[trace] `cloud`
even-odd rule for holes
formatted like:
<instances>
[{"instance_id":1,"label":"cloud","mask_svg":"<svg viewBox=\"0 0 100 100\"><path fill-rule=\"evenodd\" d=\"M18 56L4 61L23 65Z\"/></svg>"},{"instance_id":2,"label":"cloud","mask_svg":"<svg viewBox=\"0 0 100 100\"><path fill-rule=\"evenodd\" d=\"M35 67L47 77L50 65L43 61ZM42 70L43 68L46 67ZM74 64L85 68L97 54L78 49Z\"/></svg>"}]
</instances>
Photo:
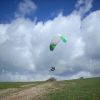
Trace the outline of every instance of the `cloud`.
<instances>
[{"instance_id":1,"label":"cloud","mask_svg":"<svg viewBox=\"0 0 100 100\"><path fill-rule=\"evenodd\" d=\"M29 18L27 20L24 16L27 14L30 14L33 8L35 10L34 5L31 9L31 10L27 10L30 4L35 5L31 0L25 0L25 2L18 4L20 5L24 5L26 10L23 14L21 9L19 9L20 13L16 12L19 16L15 19L9 24L0 24L0 66L1 64L0 71L0 81L28 81L45 80L50 77L53 76L57 78L58 80L67 79L78 78L83 76L84 77L90 77L94 76L94 70L96 76L99 76L100 70L99 66L100 64L99 60L100 56L99 52L100 50L100 38L99 40L100 35L99 32L100 24L98 23L100 19L100 11L91 12L91 13L82 19L82 14L81 16L82 11L81 4L85 4L85 7L89 10L86 10L82 13L84 14L88 11L89 11L92 6L92 1L84 0L86 1L78 1L76 5L77 9L79 10L75 9L70 15L64 17L63 13L59 13L53 20L48 20L44 22L36 22L36 20L31 21ZM54 35L57 35L55 34L60 34L64 35L67 39L67 43L59 42L54 51L52 53L49 49L50 42ZM56 67L56 70L53 72L49 72L50 69L52 65ZM79 14L73 13L74 11L81 14ZM94 64L95 66L95 71L94 68ZM26 2L28 2L27 4L26 6Z\"/></svg>"},{"instance_id":2,"label":"cloud","mask_svg":"<svg viewBox=\"0 0 100 100\"><path fill-rule=\"evenodd\" d=\"M92 76L91 73L87 72L83 72L81 71L75 75L74 75L69 79L75 79L83 77L84 78L88 78Z\"/></svg>"},{"instance_id":3,"label":"cloud","mask_svg":"<svg viewBox=\"0 0 100 100\"><path fill-rule=\"evenodd\" d=\"M76 7L76 11L73 11L77 14L78 14L83 17L85 13L86 14L89 10L90 12L91 7L92 9L92 4L93 0L78 0L75 6Z\"/></svg>"},{"instance_id":4,"label":"cloud","mask_svg":"<svg viewBox=\"0 0 100 100\"><path fill-rule=\"evenodd\" d=\"M17 12L15 12L15 17L25 17L27 15L31 15L36 11L37 7L34 2L33 2L30 0L24 0L24 1L19 3L18 6Z\"/></svg>"},{"instance_id":5,"label":"cloud","mask_svg":"<svg viewBox=\"0 0 100 100\"><path fill-rule=\"evenodd\" d=\"M100 30L99 32L100 27L100 23L98 23L100 20L100 11L99 10L94 12L93 12L88 16L85 18L84 19L82 22L82 31L83 35L82 35L84 43L85 43L85 54L89 57L93 59L100 59L100 55L99 50L100 52L100 38L99 40L100 36Z\"/></svg>"}]
</instances>

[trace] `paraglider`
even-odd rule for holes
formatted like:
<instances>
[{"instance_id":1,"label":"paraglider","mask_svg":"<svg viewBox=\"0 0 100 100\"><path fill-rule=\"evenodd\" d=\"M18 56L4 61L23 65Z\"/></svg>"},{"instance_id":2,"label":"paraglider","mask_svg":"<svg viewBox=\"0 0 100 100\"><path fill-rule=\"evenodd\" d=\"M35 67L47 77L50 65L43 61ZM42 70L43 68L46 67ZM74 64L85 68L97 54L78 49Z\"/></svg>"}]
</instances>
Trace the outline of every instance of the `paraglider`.
<instances>
[{"instance_id":1,"label":"paraglider","mask_svg":"<svg viewBox=\"0 0 100 100\"><path fill-rule=\"evenodd\" d=\"M66 40L65 36L58 34L54 36L50 43L49 47L50 51L54 51L54 50L56 46L61 40L65 43L67 42L67 38ZM53 68L49 71L54 71L55 69L55 67L51 67Z\"/></svg>"},{"instance_id":2,"label":"paraglider","mask_svg":"<svg viewBox=\"0 0 100 100\"><path fill-rule=\"evenodd\" d=\"M52 71L56 70L55 69L55 67L53 67L49 70Z\"/></svg>"}]
</instances>

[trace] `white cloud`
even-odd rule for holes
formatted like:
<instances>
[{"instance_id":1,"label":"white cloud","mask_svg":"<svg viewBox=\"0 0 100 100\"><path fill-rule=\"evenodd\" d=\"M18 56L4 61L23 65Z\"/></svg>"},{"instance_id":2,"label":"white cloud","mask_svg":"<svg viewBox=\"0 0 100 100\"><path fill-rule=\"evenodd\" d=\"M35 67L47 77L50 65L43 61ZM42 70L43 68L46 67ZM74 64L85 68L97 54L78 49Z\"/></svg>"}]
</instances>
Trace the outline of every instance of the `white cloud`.
<instances>
[{"instance_id":1,"label":"white cloud","mask_svg":"<svg viewBox=\"0 0 100 100\"><path fill-rule=\"evenodd\" d=\"M30 15L31 13L31 15L36 11L37 7L33 1L29 0L24 0L24 1L19 3L17 11L15 14L15 17L24 17L26 15Z\"/></svg>"},{"instance_id":2,"label":"white cloud","mask_svg":"<svg viewBox=\"0 0 100 100\"><path fill-rule=\"evenodd\" d=\"M83 17L86 12L87 14L88 10L89 12L92 7L92 4L93 0L78 0L78 1L75 6L76 7L76 11L73 12L77 14L78 14Z\"/></svg>"},{"instance_id":3,"label":"white cloud","mask_svg":"<svg viewBox=\"0 0 100 100\"><path fill-rule=\"evenodd\" d=\"M0 38L1 36L0 40L0 44L2 44L4 41L5 43L8 38L6 34L6 31L9 25L10 24L2 25L4 24L0 24L0 30L3 30L1 31L0 32Z\"/></svg>"},{"instance_id":4,"label":"white cloud","mask_svg":"<svg viewBox=\"0 0 100 100\"><path fill-rule=\"evenodd\" d=\"M100 48L100 38L99 40L100 36L100 23L98 23L100 20L100 11L99 10L92 13L88 16L85 18L84 19L82 22L82 29L83 35L82 35L84 43L85 43L85 51L86 55L88 55L90 57L96 59L94 58L99 59L100 59L100 52L99 54Z\"/></svg>"},{"instance_id":5,"label":"white cloud","mask_svg":"<svg viewBox=\"0 0 100 100\"><path fill-rule=\"evenodd\" d=\"M84 48L83 50L84 46L84 41L83 43L81 36L80 38L76 40L76 42L74 46L76 46L73 48L75 48L73 52L71 57L74 58L79 57L77 56L82 56L84 53Z\"/></svg>"}]
</instances>

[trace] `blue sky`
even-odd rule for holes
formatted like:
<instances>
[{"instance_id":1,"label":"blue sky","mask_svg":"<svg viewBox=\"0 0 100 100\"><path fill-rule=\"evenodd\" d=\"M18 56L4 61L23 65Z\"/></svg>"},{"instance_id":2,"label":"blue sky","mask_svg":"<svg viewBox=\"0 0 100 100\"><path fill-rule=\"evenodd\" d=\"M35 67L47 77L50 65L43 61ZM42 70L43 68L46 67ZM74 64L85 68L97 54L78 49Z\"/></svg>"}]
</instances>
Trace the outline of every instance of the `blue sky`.
<instances>
[{"instance_id":1,"label":"blue sky","mask_svg":"<svg viewBox=\"0 0 100 100\"><path fill-rule=\"evenodd\" d=\"M82 77L88 78L89 77L100 76L100 20L100 0L8 0L0 0L0 81L30 81L45 80L49 78L50 77L55 77L59 80L70 79L76 79ZM52 39L56 34L60 34L65 36L67 38L67 42L65 45L62 41L57 45L55 51L51 52L49 49L50 42ZM52 64L57 69L53 72L48 72L51 68Z\"/></svg>"},{"instance_id":2,"label":"blue sky","mask_svg":"<svg viewBox=\"0 0 100 100\"><path fill-rule=\"evenodd\" d=\"M33 16L37 16L39 21L50 19L52 18L52 13L56 12L56 13L62 10L64 14L65 15L70 14L73 10L75 7L76 0L72 1L74 0L34 0L34 2L37 6L38 7L37 11L33 14L31 14L30 18L32 19ZM5 22L5 20L8 20L6 19L10 20L11 18L9 17L14 17L14 13L17 9L17 6L20 1L24 1L22 0L8 0L10 1L5 0L1 0L0 3L0 5L1 13L0 13L2 17L0 18L0 22L3 22L1 21Z\"/></svg>"},{"instance_id":3,"label":"blue sky","mask_svg":"<svg viewBox=\"0 0 100 100\"><path fill-rule=\"evenodd\" d=\"M37 6L37 10L34 13L33 15L33 13L27 16L28 17L32 20L33 20L33 17L36 16L38 18L37 21L45 21L51 19L53 19L56 15L57 17L57 13L62 12L63 12L64 15L69 15L67 14L73 13L71 12L75 9L75 5L77 1L78 0L32 0L36 5ZM23 0L0 0L0 17L1 15L0 19L0 23L4 23L9 22L14 18L14 12L18 11L17 10L18 5L19 3L25 1ZM96 11L94 10L100 9L100 0L94 0L93 3L93 8L92 6L91 11Z\"/></svg>"}]
</instances>

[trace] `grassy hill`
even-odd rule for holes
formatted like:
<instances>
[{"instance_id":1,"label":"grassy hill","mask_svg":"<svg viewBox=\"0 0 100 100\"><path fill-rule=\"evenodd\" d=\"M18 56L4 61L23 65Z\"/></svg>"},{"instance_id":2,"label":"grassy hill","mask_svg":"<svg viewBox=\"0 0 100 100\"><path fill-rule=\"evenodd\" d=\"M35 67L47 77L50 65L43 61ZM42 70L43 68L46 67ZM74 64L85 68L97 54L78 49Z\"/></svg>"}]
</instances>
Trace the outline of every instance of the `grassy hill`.
<instances>
[{"instance_id":1,"label":"grassy hill","mask_svg":"<svg viewBox=\"0 0 100 100\"><path fill-rule=\"evenodd\" d=\"M45 100L100 100L100 77L98 78L89 78L85 79L69 80L56 82L54 83L57 88L54 92L49 93L45 98L42 99Z\"/></svg>"},{"instance_id":2,"label":"grassy hill","mask_svg":"<svg viewBox=\"0 0 100 100\"><path fill-rule=\"evenodd\" d=\"M98 78L88 78L84 79L68 80L60 81L48 82L0 82L0 90L6 89L9 88L18 88L22 89L22 86L28 85L30 87L24 87L24 89L27 88L35 87L42 84L46 85L45 84L45 83L49 84L52 83L53 85L49 87L45 87L45 91L47 92L43 93L42 94L40 97L38 93L38 96L31 99L32 100L100 100L100 77L96 77Z\"/></svg>"}]
</instances>

